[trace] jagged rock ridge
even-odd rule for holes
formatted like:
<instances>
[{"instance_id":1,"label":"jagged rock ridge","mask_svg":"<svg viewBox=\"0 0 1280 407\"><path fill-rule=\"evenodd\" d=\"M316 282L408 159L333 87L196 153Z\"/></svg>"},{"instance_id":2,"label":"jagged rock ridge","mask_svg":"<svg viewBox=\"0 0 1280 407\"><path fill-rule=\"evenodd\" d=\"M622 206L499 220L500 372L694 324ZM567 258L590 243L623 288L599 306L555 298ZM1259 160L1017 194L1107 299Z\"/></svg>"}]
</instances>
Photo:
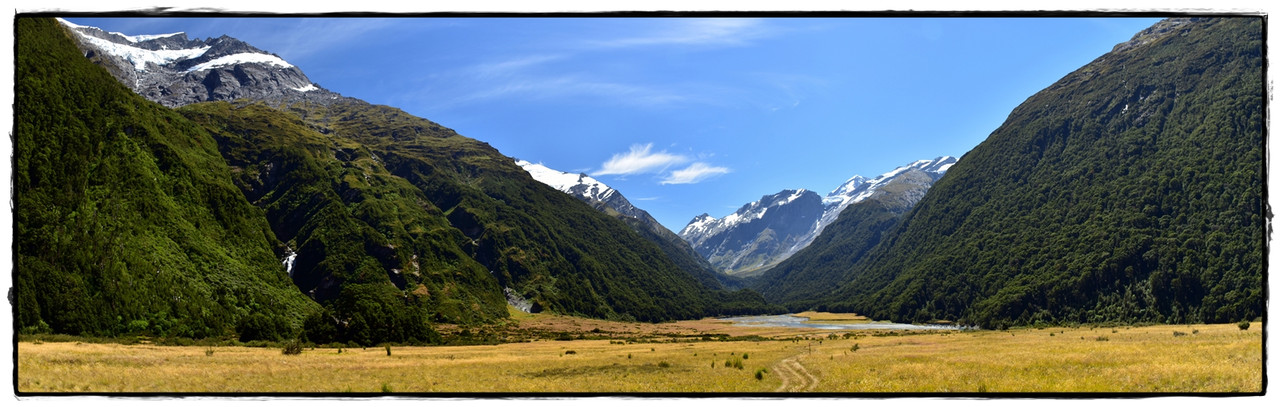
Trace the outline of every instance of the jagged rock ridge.
<instances>
[{"instance_id":1,"label":"jagged rock ridge","mask_svg":"<svg viewBox=\"0 0 1280 407\"><path fill-rule=\"evenodd\" d=\"M78 45L87 57L105 67L120 81L138 94L169 107L174 107L211 100L233 100L242 98L272 102L308 101L318 103L327 103L343 97L314 83L298 68L282 58L225 35L217 38L189 39L185 33L131 36L102 30L98 28L78 25L59 19L61 23L76 34Z\"/></svg>"}]
</instances>

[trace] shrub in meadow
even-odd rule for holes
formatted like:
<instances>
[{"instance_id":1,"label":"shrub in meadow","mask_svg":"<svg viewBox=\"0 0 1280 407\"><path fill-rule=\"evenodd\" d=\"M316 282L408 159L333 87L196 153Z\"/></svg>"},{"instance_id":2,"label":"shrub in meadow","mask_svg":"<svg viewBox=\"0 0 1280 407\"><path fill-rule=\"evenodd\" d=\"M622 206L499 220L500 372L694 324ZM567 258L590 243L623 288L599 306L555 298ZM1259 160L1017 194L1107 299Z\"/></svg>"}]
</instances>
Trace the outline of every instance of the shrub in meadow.
<instances>
[{"instance_id":1,"label":"shrub in meadow","mask_svg":"<svg viewBox=\"0 0 1280 407\"><path fill-rule=\"evenodd\" d=\"M285 355L297 355L302 353L302 349L303 347L301 341L294 339L296 340L286 341L281 352Z\"/></svg>"}]
</instances>

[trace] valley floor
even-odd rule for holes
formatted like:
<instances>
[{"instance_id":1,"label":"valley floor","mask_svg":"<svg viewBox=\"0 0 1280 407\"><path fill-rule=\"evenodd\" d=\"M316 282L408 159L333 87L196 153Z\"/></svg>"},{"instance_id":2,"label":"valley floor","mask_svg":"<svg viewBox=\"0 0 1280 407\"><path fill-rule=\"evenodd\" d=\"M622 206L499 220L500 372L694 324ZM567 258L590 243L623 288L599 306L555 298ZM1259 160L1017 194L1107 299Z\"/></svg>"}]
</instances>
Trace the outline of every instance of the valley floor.
<instances>
[{"instance_id":1,"label":"valley floor","mask_svg":"<svg viewBox=\"0 0 1280 407\"><path fill-rule=\"evenodd\" d=\"M558 340L544 339L494 345L413 347L369 348L307 348L299 355L283 355L279 348L167 346L22 341L17 344L17 390L22 393L200 392L205 393L280 392L331 393L436 392L854 392L1261 392L1263 378L1262 335L1259 323L1244 332L1235 325L1177 325L1105 328L1028 328L1003 331L843 331L740 327L713 320L652 324L621 323L561 317L524 317L515 321L525 329L563 329L619 335L619 339ZM631 339L620 339L625 328Z\"/></svg>"}]
</instances>

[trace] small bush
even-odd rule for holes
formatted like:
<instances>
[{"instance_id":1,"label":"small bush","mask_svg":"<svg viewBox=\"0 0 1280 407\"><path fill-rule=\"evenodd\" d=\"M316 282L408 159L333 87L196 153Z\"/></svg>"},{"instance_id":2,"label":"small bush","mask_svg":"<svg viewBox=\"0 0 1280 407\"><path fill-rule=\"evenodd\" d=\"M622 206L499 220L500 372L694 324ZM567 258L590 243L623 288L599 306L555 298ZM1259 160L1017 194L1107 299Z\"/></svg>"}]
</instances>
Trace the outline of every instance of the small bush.
<instances>
[{"instance_id":1,"label":"small bush","mask_svg":"<svg viewBox=\"0 0 1280 407\"><path fill-rule=\"evenodd\" d=\"M386 355L389 356L393 355L392 354L390 346L388 345L389 346L385 346Z\"/></svg>"},{"instance_id":2,"label":"small bush","mask_svg":"<svg viewBox=\"0 0 1280 407\"><path fill-rule=\"evenodd\" d=\"M749 359L749 355L746 353L745 352L742 356L742 359Z\"/></svg>"},{"instance_id":3,"label":"small bush","mask_svg":"<svg viewBox=\"0 0 1280 407\"><path fill-rule=\"evenodd\" d=\"M1182 336L1186 336L1187 334L1188 333L1177 331L1173 331L1173 336L1175 337Z\"/></svg>"},{"instance_id":4,"label":"small bush","mask_svg":"<svg viewBox=\"0 0 1280 407\"><path fill-rule=\"evenodd\" d=\"M211 349L206 349L205 353L207 357L208 356L212 356L214 354L214 350L210 348Z\"/></svg>"},{"instance_id":5,"label":"small bush","mask_svg":"<svg viewBox=\"0 0 1280 407\"><path fill-rule=\"evenodd\" d=\"M301 341L297 340L286 341L281 352L285 355L297 355L302 353L303 347Z\"/></svg>"},{"instance_id":6,"label":"small bush","mask_svg":"<svg viewBox=\"0 0 1280 407\"><path fill-rule=\"evenodd\" d=\"M731 367L736 368L740 370L744 369L743 362L742 364L742 359L734 358L736 359L726 360L725 363L725 367Z\"/></svg>"},{"instance_id":7,"label":"small bush","mask_svg":"<svg viewBox=\"0 0 1280 407\"><path fill-rule=\"evenodd\" d=\"M574 350L567 350L563 353L566 355L572 355L578 353Z\"/></svg>"},{"instance_id":8,"label":"small bush","mask_svg":"<svg viewBox=\"0 0 1280 407\"><path fill-rule=\"evenodd\" d=\"M757 380L762 380L764 372L763 369L759 369L761 370L757 370L754 375Z\"/></svg>"},{"instance_id":9,"label":"small bush","mask_svg":"<svg viewBox=\"0 0 1280 407\"><path fill-rule=\"evenodd\" d=\"M1238 326L1240 330L1248 330L1250 326L1250 322L1248 320L1244 320L1240 322L1239 322L1237 326Z\"/></svg>"},{"instance_id":10,"label":"small bush","mask_svg":"<svg viewBox=\"0 0 1280 407\"><path fill-rule=\"evenodd\" d=\"M1104 336L1100 336L1096 338L1096 341L1109 341L1109 338Z\"/></svg>"},{"instance_id":11,"label":"small bush","mask_svg":"<svg viewBox=\"0 0 1280 407\"><path fill-rule=\"evenodd\" d=\"M859 349L859 345L855 343L851 348L852 353L853 352L855 352Z\"/></svg>"},{"instance_id":12,"label":"small bush","mask_svg":"<svg viewBox=\"0 0 1280 407\"><path fill-rule=\"evenodd\" d=\"M663 368L668 368L671 366L668 362L664 361L660 361L662 362L659 362L658 367Z\"/></svg>"},{"instance_id":13,"label":"small bush","mask_svg":"<svg viewBox=\"0 0 1280 407\"><path fill-rule=\"evenodd\" d=\"M393 392L393 390L389 383L382 383L381 388L381 392L385 393L389 393Z\"/></svg>"}]
</instances>

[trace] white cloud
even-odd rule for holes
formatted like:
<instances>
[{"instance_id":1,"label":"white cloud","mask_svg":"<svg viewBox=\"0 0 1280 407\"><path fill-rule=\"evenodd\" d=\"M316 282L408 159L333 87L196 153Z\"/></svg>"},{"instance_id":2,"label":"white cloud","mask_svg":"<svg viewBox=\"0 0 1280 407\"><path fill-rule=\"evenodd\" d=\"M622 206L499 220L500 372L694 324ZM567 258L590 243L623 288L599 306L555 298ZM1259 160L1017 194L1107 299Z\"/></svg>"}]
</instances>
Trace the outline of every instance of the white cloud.
<instances>
[{"instance_id":1,"label":"white cloud","mask_svg":"<svg viewBox=\"0 0 1280 407\"><path fill-rule=\"evenodd\" d=\"M622 175L659 172L663 171L669 166L689 161L689 157L667 153L666 151L652 152L653 144L649 143L644 145L632 145L629 152L613 155L609 160L602 164L602 168L593 175Z\"/></svg>"},{"instance_id":2,"label":"white cloud","mask_svg":"<svg viewBox=\"0 0 1280 407\"><path fill-rule=\"evenodd\" d=\"M712 166L702 162L696 162L685 168L674 171L669 174L667 178L660 182L663 184L690 184L697 183L710 177L717 175L729 173L731 169L724 167Z\"/></svg>"}]
</instances>

